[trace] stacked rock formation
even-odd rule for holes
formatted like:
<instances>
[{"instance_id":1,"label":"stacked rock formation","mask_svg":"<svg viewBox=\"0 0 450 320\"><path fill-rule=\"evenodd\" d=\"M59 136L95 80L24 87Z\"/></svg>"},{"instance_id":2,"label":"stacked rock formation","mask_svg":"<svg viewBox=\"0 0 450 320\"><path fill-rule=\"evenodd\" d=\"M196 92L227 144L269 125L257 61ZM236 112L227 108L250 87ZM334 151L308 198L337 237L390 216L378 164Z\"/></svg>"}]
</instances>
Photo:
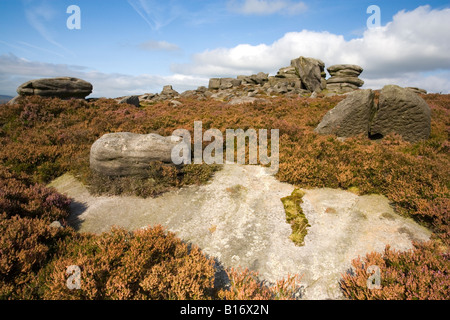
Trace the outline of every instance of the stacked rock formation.
<instances>
[{"instance_id":1,"label":"stacked rock formation","mask_svg":"<svg viewBox=\"0 0 450 320\"><path fill-rule=\"evenodd\" d=\"M248 76L240 75L235 78L212 78L209 82L208 90L213 91L220 91L214 93L216 98L225 98L231 95L241 97L246 95L253 96L259 91L268 95L277 94L306 94L314 92L319 92L326 88L326 81L325 64L320 60L312 58L300 57L292 60L290 67L281 68L275 76L270 76L266 73L261 72ZM228 90L230 92L220 92Z\"/></svg>"},{"instance_id":2,"label":"stacked rock formation","mask_svg":"<svg viewBox=\"0 0 450 320\"><path fill-rule=\"evenodd\" d=\"M347 64L340 64L331 66L327 69L331 77L327 81L327 90L341 93L346 92L350 92L356 90L362 86L365 82L357 77L364 71L360 66Z\"/></svg>"}]
</instances>

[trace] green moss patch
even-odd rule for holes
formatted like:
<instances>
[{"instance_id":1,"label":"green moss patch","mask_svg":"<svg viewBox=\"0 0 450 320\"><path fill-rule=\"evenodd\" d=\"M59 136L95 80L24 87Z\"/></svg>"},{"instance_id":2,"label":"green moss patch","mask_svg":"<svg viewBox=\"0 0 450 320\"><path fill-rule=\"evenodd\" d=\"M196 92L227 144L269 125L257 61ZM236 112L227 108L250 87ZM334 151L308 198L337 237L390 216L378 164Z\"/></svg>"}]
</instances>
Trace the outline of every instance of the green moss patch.
<instances>
[{"instance_id":1,"label":"green moss patch","mask_svg":"<svg viewBox=\"0 0 450 320\"><path fill-rule=\"evenodd\" d=\"M282 203L283 203L286 215L286 221L291 225L292 233L289 238L298 246L304 246L304 239L307 233L307 227L311 227L310 226L307 219L305 216L301 207L302 199L305 193L299 189L295 189L290 196L285 197L281 199Z\"/></svg>"}]
</instances>

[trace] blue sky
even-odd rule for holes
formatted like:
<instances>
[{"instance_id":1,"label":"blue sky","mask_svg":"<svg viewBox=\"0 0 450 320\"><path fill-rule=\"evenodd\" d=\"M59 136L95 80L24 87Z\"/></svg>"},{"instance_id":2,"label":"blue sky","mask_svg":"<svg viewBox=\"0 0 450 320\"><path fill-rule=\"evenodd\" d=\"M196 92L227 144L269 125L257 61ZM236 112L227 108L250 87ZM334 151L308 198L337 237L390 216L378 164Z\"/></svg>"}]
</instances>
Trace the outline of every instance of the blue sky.
<instances>
[{"instance_id":1,"label":"blue sky","mask_svg":"<svg viewBox=\"0 0 450 320\"><path fill-rule=\"evenodd\" d=\"M93 96L113 97L161 91L163 85L171 84L180 92L208 84L208 78L262 72L275 74L278 69L289 65L291 60L302 55L322 59L327 66L339 63L352 63L361 65L365 70L361 76L367 88L379 88L386 84L393 83L405 86L418 86L433 92L450 93L450 1L378 1L350 0L340 1L318 0L226 0L222 1L84 0L0 0L0 94L15 95L15 90L21 83L35 78L61 76L75 76L91 82L94 86ZM70 5L77 5L81 11L81 30L69 30L65 23L70 16L66 11ZM377 5L381 11L381 27L373 29L367 29L367 19L371 16L366 12L369 5Z\"/></svg>"}]
</instances>

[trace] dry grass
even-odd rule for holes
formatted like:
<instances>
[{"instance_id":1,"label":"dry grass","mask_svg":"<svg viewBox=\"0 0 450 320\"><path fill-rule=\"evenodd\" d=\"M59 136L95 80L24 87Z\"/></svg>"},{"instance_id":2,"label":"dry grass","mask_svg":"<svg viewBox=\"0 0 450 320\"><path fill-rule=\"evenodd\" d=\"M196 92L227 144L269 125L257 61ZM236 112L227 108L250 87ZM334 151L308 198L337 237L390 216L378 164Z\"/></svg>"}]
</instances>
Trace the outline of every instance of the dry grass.
<instances>
[{"instance_id":1,"label":"dry grass","mask_svg":"<svg viewBox=\"0 0 450 320\"><path fill-rule=\"evenodd\" d=\"M110 238L91 236L83 240L69 228L59 231L47 228L48 223L55 219L64 220L68 213L66 199L42 185L69 170L99 192L134 193L146 196L153 196L184 184L204 183L215 171L208 166L188 166L180 173L160 168L155 171L157 179L146 181L135 180L106 182L100 177L92 177L89 168L89 150L93 142L103 134L113 132L156 133L169 136L175 129L184 128L193 133L193 121L202 121L204 130L217 127L224 134L226 129L280 129L280 168L277 178L303 188L312 187L341 188L356 191L360 194L379 193L386 195L395 205L398 212L434 230L433 241L425 246L418 246L412 255L404 254L396 258L389 252L374 262L380 263L382 274L390 273L397 276L383 283L386 292L392 289L396 294L373 296L379 298L413 298L411 286L420 286L418 298L442 297L443 291L448 290L448 275L450 234L449 197L450 175L449 171L450 95L432 95L423 96L432 108L432 133L429 140L411 144L396 136L388 136L381 142L372 141L363 136L340 141L332 136L320 136L312 132L323 116L343 98L337 97L318 99L295 99L275 98L268 102L232 106L213 101L182 100L183 106L174 109L167 101L140 108L118 104L112 100L103 99L90 103L77 100L64 101L29 96L17 105L0 107L0 163L1 253L0 278L2 298L41 298L46 297L93 298L126 298L155 297L218 298L209 293L209 278L196 278L189 268L209 276L208 262L197 252L192 256L179 245L181 256L176 256L176 250L164 256L169 260L158 266L135 268L129 273L123 267L133 259L140 259L138 247L129 244L113 246L120 257L106 255L102 258L99 241L120 241L119 232ZM65 275L60 273L65 263L75 263L85 264L90 290L76 296L65 296L60 282ZM352 278L344 277L344 293L351 298L369 298L368 293L362 293L360 283ZM167 239L175 243L174 239L155 231L158 237L141 237L144 246ZM86 248L73 251L62 250L61 242L74 249L80 240ZM431 271L420 278L416 265ZM235 283L246 283L249 276L245 272L241 275L245 281L237 279ZM155 278L154 270L168 278ZM191 265L193 256L200 261L198 265ZM124 274L107 271L116 267ZM195 279L195 283L186 282L185 276ZM436 283L443 282L443 290L436 288ZM231 298L237 296L230 292L222 296ZM90 250L99 250L94 259ZM366 276L357 272L355 279ZM169 288L174 280L178 287ZM413 279L415 274L419 277L416 284ZM101 185L109 187L102 191ZM249 293L250 298L258 295ZM113 284L120 284L120 289Z\"/></svg>"}]
</instances>

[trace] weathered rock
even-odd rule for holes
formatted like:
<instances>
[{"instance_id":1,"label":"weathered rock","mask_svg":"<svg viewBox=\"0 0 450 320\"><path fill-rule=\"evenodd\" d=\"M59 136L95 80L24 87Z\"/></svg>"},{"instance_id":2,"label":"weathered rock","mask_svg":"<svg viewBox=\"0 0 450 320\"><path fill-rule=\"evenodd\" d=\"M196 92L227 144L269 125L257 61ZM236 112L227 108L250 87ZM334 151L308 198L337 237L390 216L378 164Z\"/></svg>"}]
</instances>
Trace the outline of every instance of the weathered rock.
<instances>
[{"instance_id":1,"label":"weathered rock","mask_svg":"<svg viewBox=\"0 0 450 320\"><path fill-rule=\"evenodd\" d=\"M145 93L147 94L140 95L139 98L140 101L150 101L157 96L158 96L158 94L152 93Z\"/></svg>"},{"instance_id":2,"label":"weathered rock","mask_svg":"<svg viewBox=\"0 0 450 320\"><path fill-rule=\"evenodd\" d=\"M410 90L417 94L425 94L423 95L427 94L427 90L415 87L406 87L406 89Z\"/></svg>"},{"instance_id":3,"label":"weathered rock","mask_svg":"<svg viewBox=\"0 0 450 320\"><path fill-rule=\"evenodd\" d=\"M173 136L165 137L155 134L138 134L124 132L120 133L115 133L105 134L91 145L90 156L90 165L91 169L99 173L110 176L145 175L150 163L154 161L159 161L167 163L172 163L171 154L172 148L181 142L183 138Z\"/></svg>"},{"instance_id":4,"label":"weathered rock","mask_svg":"<svg viewBox=\"0 0 450 320\"><path fill-rule=\"evenodd\" d=\"M349 72L353 77L353 74L357 74L355 75L358 76L363 72L363 68L359 66L355 65L347 64L337 64L339 65L334 65L327 68L327 69L331 76L338 73L338 72L342 72L342 74L346 74L344 73Z\"/></svg>"},{"instance_id":5,"label":"weathered rock","mask_svg":"<svg viewBox=\"0 0 450 320\"><path fill-rule=\"evenodd\" d=\"M47 97L55 97L63 99L78 98L83 99L87 96L92 93L93 87L90 83L77 78L67 77L60 77L58 78L48 78L32 80L25 83L18 87L17 92L20 96L37 95Z\"/></svg>"},{"instance_id":6,"label":"weathered rock","mask_svg":"<svg viewBox=\"0 0 450 320\"><path fill-rule=\"evenodd\" d=\"M368 134L371 119L375 111L374 98L374 94L372 90L369 89L365 90L359 90L349 94L347 98L343 100L334 108L325 115L315 131L320 134L334 134L340 137L347 137L356 136L362 134Z\"/></svg>"},{"instance_id":7,"label":"weathered rock","mask_svg":"<svg viewBox=\"0 0 450 320\"><path fill-rule=\"evenodd\" d=\"M362 73L363 69L362 67L355 65L343 64L331 66L327 69L331 76L327 81L327 90L342 93L350 92L356 90L364 85L364 81L357 77Z\"/></svg>"},{"instance_id":8,"label":"weathered rock","mask_svg":"<svg viewBox=\"0 0 450 320\"><path fill-rule=\"evenodd\" d=\"M208 89L209 88L211 90L216 90L220 88L220 84L221 82L220 78L211 78L209 81Z\"/></svg>"},{"instance_id":9,"label":"weathered rock","mask_svg":"<svg viewBox=\"0 0 450 320\"><path fill-rule=\"evenodd\" d=\"M348 83L327 83L327 90L335 92L344 93L346 93L354 91L359 89L358 87L352 84Z\"/></svg>"},{"instance_id":10,"label":"weathered rock","mask_svg":"<svg viewBox=\"0 0 450 320\"><path fill-rule=\"evenodd\" d=\"M291 61L291 66L295 68L298 75L304 85L306 89L312 92L316 91L320 91L324 89L322 81L322 73L324 70L325 64L320 60L312 58L300 57Z\"/></svg>"},{"instance_id":11,"label":"weathered rock","mask_svg":"<svg viewBox=\"0 0 450 320\"><path fill-rule=\"evenodd\" d=\"M64 228L60 222L58 221L53 221L49 226L52 228L58 229L62 229Z\"/></svg>"},{"instance_id":12,"label":"weathered rock","mask_svg":"<svg viewBox=\"0 0 450 320\"><path fill-rule=\"evenodd\" d=\"M231 78L221 78L220 80L220 84L219 89L227 89L240 86L243 80Z\"/></svg>"},{"instance_id":13,"label":"weathered rock","mask_svg":"<svg viewBox=\"0 0 450 320\"><path fill-rule=\"evenodd\" d=\"M357 87L361 87L364 83L365 82L357 77L340 77L334 76L327 80L327 85L330 84L340 83L351 84Z\"/></svg>"},{"instance_id":14,"label":"weathered rock","mask_svg":"<svg viewBox=\"0 0 450 320\"><path fill-rule=\"evenodd\" d=\"M181 107L183 105L180 101L174 100L170 100L169 103L170 106L177 107Z\"/></svg>"},{"instance_id":15,"label":"weathered rock","mask_svg":"<svg viewBox=\"0 0 450 320\"><path fill-rule=\"evenodd\" d=\"M276 77L281 78L294 78L298 79L300 77L296 74L296 70L295 67L290 66L290 67L281 68L277 73Z\"/></svg>"},{"instance_id":16,"label":"weathered rock","mask_svg":"<svg viewBox=\"0 0 450 320\"><path fill-rule=\"evenodd\" d=\"M395 133L401 135L405 141L415 142L429 138L431 130L431 110L427 103L419 96L412 91L395 85L387 85L381 91L379 101L379 105L370 127L370 135L375 138L381 138L390 133Z\"/></svg>"},{"instance_id":17,"label":"weathered rock","mask_svg":"<svg viewBox=\"0 0 450 320\"><path fill-rule=\"evenodd\" d=\"M192 98L197 97L198 93L196 90L189 90L182 92L180 95L180 97L185 98Z\"/></svg>"},{"instance_id":18,"label":"weathered rock","mask_svg":"<svg viewBox=\"0 0 450 320\"><path fill-rule=\"evenodd\" d=\"M263 72L259 72L255 77L255 81L259 84L263 84L264 82L268 81L268 74Z\"/></svg>"},{"instance_id":19,"label":"weathered rock","mask_svg":"<svg viewBox=\"0 0 450 320\"><path fill-rule=\"evenodd\" d=\"M17 96L10 100L5 104L9 105L12 105L18 103L22 97L23 96L18 95L20 96Z\"/></svg>"},{"instance_id":20,"label":"weathered rock","mask_svg":"<svg viewBox=\"0 0 450 320\"><path fill-rule=\"evenodd\" d=\"M165 86L164 86L162 91L161 94L166 96L173 97L177 96L180 94L176 91L175 91L171 85L167 85Z\"/></svg>"},{"instance_id":21,"label":"weathered rock","mask_svg":"<svg viewBox=\"0 0 450 320\"><path fill-rule=\"evenodd\" d=\"M200 86L195 90L200 93L205 93L208 89L204 86Z\"/></svg>"},{"instance_id":22,"label":"weathered rock","mask_svg":"<svg viewBox=\"0 0 450 320\"><path fill-rule=\"evenodd\" d=\"M268 100L260 98L247 96L245 97L236 97L231 99L228 103L228 105L233 105L250 103L252 104L256 102L268 102Z\"/></svg>"},{"instance_id":23,"label":"weathered rock","mask_svg":"<svg viewBox=\"0 0 450 320\"><path fill-rule=\"evenodd\" d=\"M120 104L128 104L133 105L137 107L141 106L140 105L140 101L139 96L135 95L131 96L129 96L119 99L118 102Z\"/></svg>"}]
</instances>

